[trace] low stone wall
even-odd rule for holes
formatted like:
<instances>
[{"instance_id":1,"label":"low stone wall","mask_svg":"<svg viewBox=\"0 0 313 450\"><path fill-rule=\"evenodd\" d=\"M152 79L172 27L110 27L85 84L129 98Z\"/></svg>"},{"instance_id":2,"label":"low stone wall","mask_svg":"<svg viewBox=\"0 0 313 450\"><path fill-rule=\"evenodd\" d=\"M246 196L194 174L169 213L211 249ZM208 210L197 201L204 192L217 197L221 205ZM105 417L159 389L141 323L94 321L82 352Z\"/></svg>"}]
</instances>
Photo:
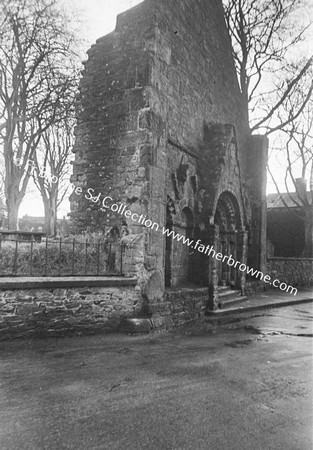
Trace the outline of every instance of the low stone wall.
<instances>
[{"instance_id":1,"label":"low stone wall","mask_svg":"<svg viewBox=\"0 0 313 450\"><path fill-rule=\"evenodd\" d=\"M0 340L15 337L52 336L61 336L65 334L94 333L106 333L118 330L122 318L129 317L139 317L143 306L143 298L136 288L136 279L108 279L103 280L99 279L90 281L57 279L38 282L27 280L11 280L7 283L1 278L0 285Z\"/></svg>"},{"instance_id":2,"label":"low stone wall","mask_svg":"<svg viewBox=\"0 0 313 450\"><path fill-rule=\"evenodd\" d=\"M174 328L185 323L195 321L204 315L208 305L208 287L200 288L191 288L183 288L167 289L165 292L165 300L151 304L149 310L152 314L152 318L151 320L154 328Z\"/></svg>"},{"instance_id":3,"label":"low stone wall","mask_svg":"<svg viewBox=\"0 0 313 450\"><path fill-rule=\"evenodd\" d=\"M268 260L267 272L273 279L277 279L288 284L289 285L302 287L309 286L313 286L313 258L296 258L274 257L270 257Z\"/></svg>"},{"instance_id":4,"label":"low stone wall","mask_svg":"<svg viewBox=\"0 0 313 450\"><path fill-rule=\"evenodd\" d=\"M15 338L39 337L105 333L121 331L132 332L145 332L175 328L185 323L192 322L204 316L207 309L209 296L207 287L188 287L167 289L162 296L160 292L152 300L150 291L143 294L136 277L109 277L105 278L95 277L84 278L73 277L69 278L39 278L35 280L30 278L8 279L0 278L0 340ZM157 290L151 289L156 294Z\"/></svg>"}]
</instances>

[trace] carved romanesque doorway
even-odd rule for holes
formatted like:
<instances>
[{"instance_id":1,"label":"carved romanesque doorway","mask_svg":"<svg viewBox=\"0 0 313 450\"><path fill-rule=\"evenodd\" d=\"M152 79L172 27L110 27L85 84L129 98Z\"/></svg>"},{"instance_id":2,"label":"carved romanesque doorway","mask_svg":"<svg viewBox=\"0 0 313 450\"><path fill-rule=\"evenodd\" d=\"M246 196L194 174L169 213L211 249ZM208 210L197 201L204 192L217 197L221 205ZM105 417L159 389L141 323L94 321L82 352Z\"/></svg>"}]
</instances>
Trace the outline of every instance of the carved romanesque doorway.
<instances>
[{"instance_id":1,"label":"carved romanesque doorway","mask_svg":"<svg viewBox=\"0 0 313 450\"><path fill-rule=\"evenodd\" d=\"M238 250L238 232L240 228L240 212L237 200L231 193L225 192L220 197L218 201L215 216L215 223L219 229L218 246L217 251L224 256L230 256L237 262L237 256L240 252ZM217 266L218 272L219 285L234 287L237 281L237 270L227 264L227 261L219 261Z\"/></svg>"}]
</instances>

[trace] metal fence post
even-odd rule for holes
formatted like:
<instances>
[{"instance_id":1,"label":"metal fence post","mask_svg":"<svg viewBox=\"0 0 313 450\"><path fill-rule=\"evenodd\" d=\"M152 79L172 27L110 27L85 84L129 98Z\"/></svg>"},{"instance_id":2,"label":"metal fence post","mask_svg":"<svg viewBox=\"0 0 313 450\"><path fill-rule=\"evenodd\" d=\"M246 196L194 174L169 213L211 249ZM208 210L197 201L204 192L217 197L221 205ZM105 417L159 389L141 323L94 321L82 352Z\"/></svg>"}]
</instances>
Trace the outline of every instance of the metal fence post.
<instances>
[{"instance_id":1,"label":"metal fence post","mask_svg":"<svg viewBox=\"0 0 313 450\"><path fill-rule=\"evenodd\" d=\"M97 276L99 275L99 271L100 259L100 242L98 242L98 247L97 262Z\"/></svg>"},{"instance_id":2,"label":"metal fence post","mask_svg":"<svg viewBox=\"0 0 313 450\"><path fill-rule=\"evenodd\" d=\"M17 262L18 246L18 239L16 239L15 244L15 250L14 259L13 274L16 275L17 275Z\"/></svg>"},{"instance_id":3,"label":"metal fence post","mask_svg":"<svg viewBox=\"0 0 313 450\"><path fill-rule=\"evenodd\" d=\"M33 236L31 239L31 248L30 263L30 276L32 276L33 264Z\"/></svg>"},{"instance_id":4,"label":"metal fence post","mask_svg":"<svg viewBox=\"0 0 313 450\"><path fill-rule=\"evenodd\" d=\"M87 251L88 243L88 239L87 237L85 244L85 276L87 273L87 265L88 249Z\"/></svg>"},{"instance_id":5,"label":"metal fence post","mask_svg":"<svg viewBox=\"0 0 313 450\"><path fill-rule=\"evenodd\" d=\"M47 268L48 252L48 237L46 234L46 238L45 253L45 267L44 276L48 275L47 274Z\"/></svg>"},{"instance_id":6,"label":"metal fence post","mask_svg":"<svg viewBox=\"0 0 313 450\"><path fill-rule=\"evenodd\" d=\"M75 237L73 240L73 249L72 264L72 275L74 275L74 271L75 257Z\"/></svg>"},{"instance_id":7,"label":"metal fence post","mask_svg":"<svg viewBox=\"0 0 313 450\"><path fill-rule=\"evenodd\" d=\"M123 260L124 248L123 244L121 244L121 248L120 263L120 275L123 275Z\"/></svg>"},{"instance_id":8,"label":"metal fence post","mask_svg":"<svg viewBox=\"0 0 313 450\"><path fill-rule=\"evenodd\" d=\"M59 276L61 276L61 255L62 257L61 249L62 239L60 236L59 247Z\"/></svg>"}]
</instances>

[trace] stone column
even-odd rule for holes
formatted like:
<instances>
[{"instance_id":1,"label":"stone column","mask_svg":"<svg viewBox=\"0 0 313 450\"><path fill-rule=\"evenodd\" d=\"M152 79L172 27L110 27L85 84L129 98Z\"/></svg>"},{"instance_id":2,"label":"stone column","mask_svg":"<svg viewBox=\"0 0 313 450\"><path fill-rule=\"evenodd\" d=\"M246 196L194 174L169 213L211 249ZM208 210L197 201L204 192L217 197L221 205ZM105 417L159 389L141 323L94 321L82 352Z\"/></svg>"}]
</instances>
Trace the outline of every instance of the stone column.
<instances>
[{"instance_id":1,"label":"stone column","mask_svg":"<svg viewBox=\"0 0 313 450\"><path fill-rule=\"evenodd\" d=\"M208 282L209 298L208 309L212 311L216 310L219 307L217 306L218 300L218 262L214 256L208 256L209 260L208 267ZM210 245L212 245L215 252L218 252L219 244L219 225L209 225L209 241Z\"/></svg>"},{"instance_id":2,"label":"stone column","mask_svg":"<svg viewBox=\"0 0 313 450\"><path fill-rule=\"evenodd\" d=\"M248 232L244 229L238 231L237 240L237 246L238 250L237 255L237 260L246 265L247 263L248 241ZM241 290L241 295L245 295L246 273L246 271L244 271L238 270L237 285L236 287Z\"/></svg>"}]
</instances>

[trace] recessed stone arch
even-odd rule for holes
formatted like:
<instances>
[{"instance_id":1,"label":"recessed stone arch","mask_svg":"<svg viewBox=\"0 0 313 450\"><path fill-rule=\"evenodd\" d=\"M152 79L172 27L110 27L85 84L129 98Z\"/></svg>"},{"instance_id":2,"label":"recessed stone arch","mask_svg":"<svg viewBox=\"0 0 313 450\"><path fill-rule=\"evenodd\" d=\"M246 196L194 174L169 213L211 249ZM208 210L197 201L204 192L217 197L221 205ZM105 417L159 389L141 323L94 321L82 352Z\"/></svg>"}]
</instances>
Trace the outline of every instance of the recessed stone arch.
<instances>
[{"instance_id":1,"label":"recessed stone arch","mask_svg":"<svg viewBox=\"0 0 313 450\"><path fill-rule=\"evenodd\" d=\"M215 227L217 225L218 233L217 240L218 252L225 256L229 257L230 256L236 261L239 255L243 254L243 249L239 248L241 244L241 239L238 240L238 232L241 231L243 222L239 204L235 196L231 192L225 191L219 197L216 206L214 218ZM217 265L218 283L223 286L228 285L233 287L238 283L238 274L236 270L228 265L226 261L219 261Z\"/></svg>"},{"instance_id":2,"label":"recessed stone arch","mask_svg":"<svg viewBox=\"0 0 313 450\"><path fill-rule=\"evenodd\" d=\"M224 191L219 197L217 201L216 206L214 220L215 224L219 219L221 227L227 227L229 231L232 230L240 230L243 226L243 219L241 210L240 205L236 198L234 194L229 191Z\"/></svg>"},{"instance_id":3,"label":"recessed stone arch","mask_svg":"<svg viewBox=\"0 0 313 450\"><path fill-rule=\"evenodd\" d=\"M181 216L182 218L182 226L188 230L190 231L190 230L194 228L194 219L193 214L191 210L188 206L185 206L182 210Z\"/></svg>"}]
</instances>

